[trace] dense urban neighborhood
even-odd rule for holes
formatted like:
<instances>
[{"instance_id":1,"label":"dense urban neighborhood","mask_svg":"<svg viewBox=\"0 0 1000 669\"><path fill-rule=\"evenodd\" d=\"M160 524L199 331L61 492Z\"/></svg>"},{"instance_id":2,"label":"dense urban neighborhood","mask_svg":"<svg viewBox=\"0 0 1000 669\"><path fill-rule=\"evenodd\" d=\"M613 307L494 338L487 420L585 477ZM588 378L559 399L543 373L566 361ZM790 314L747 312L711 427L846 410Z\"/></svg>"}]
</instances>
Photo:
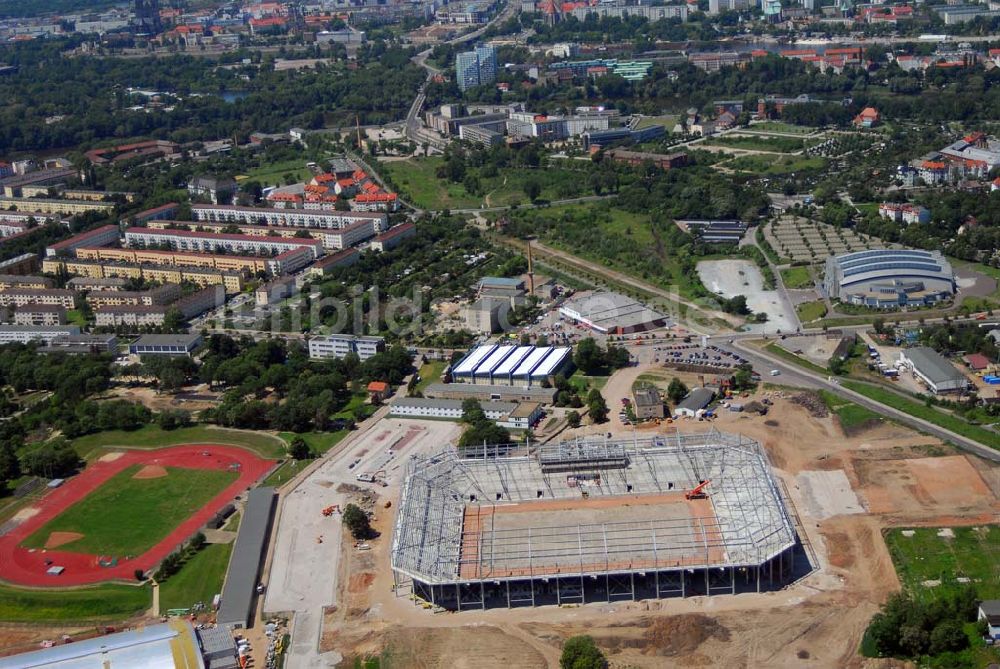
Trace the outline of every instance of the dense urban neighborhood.
<instances>
[{"instance_id":1,"label":"dense urban neighborhood","mask_svg":"<svg viewBox=\"0 0 1000 669\"><path fill-rule=\"evenodd\" d=\"M818 0L438 0L430 1L0 0L0 667L264 669L792 667L1000 667L1000 2Z\"/></svg>"}]
</instances>

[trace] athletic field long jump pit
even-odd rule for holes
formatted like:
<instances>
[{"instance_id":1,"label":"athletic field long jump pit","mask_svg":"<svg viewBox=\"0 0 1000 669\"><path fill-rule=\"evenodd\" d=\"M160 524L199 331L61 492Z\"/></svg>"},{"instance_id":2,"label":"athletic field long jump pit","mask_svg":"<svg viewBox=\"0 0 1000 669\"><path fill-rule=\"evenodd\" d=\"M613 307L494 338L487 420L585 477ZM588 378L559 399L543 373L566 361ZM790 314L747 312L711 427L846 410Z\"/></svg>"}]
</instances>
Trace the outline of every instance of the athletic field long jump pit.
<instances>
[{"instance_id":1,"label":"athletic field long jump pit","mask_svg":"<svg viewBox=\"0 0 1000 669\"><path fill-rule=\"evenodd\" d=\"M117 579L133 580L136 569L149 570L199 530L217 512L261 478L274 464L241 447L205 444L109 453L20 513L22 521L0 537L0 578L15 584L33 586L73 586Z\"/></svg>"}]
</instances>

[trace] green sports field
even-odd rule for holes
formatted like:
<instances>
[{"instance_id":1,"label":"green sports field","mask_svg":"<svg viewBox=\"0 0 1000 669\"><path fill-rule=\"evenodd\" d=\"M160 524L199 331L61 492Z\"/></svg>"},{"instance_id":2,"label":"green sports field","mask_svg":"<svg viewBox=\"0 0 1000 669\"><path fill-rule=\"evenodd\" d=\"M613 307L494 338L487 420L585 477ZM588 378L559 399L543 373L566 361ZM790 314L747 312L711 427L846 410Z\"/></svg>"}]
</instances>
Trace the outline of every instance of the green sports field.
<instances>
[{"instance_id":1,"label":"green sports field","mask_svg":"<svg viewBox=\"0 0 1000 669\"><path fill-rule=\"evenodd\" d=\"M79 533L81 537L58 546L60 550L99 555L128 556L140 555L163 539L182 522L207 503L240 475L235 472L167 467L165 476L154 478L133 478L143 468L138 465L126 469L111 478L85 498L64 511L27 538L22 545L28 548L43 548L53 532Z\"/></svg>"}]
</instances>

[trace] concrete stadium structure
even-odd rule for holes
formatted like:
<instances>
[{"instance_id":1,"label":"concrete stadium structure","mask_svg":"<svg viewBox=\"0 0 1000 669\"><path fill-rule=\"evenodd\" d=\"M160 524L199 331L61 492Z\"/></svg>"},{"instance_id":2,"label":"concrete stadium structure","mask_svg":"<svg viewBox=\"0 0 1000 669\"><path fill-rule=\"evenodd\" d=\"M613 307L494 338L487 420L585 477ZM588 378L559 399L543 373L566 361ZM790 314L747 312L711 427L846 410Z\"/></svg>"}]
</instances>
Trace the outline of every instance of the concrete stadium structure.
<instances>
[{"instance_id":1,"label":"concrete stadium structure","mask_svg":"<svg viewBox=\"0 0 1000 669\"><path fill-rule=\"evenodd\" d=\"M794 572L797 535L761 446L750 438L714 432L621 440L572 441L541 446L533 455L495 455L506 449L489 447L478 457L461 458L452 450L410 460L404 481L390 557L396 588L410 586L416 598L449 609L577 603L746 592L780 587ZM691 499L685 494L705 480L707 496Z\"/></svg>"},{"instance_id":2,"label":"concrete stadium structure","mask_svg":"<svg viewBox=\"0 0 1000 669\"><path fill-rule=\"evenodd\" d=\"M909 249L883 249L854 252L827 258L824 286L829 297L848 303L882 309L889 309L912 305L925 305L951 298L957 290L952 267L940 252Z\"/></svg>"}]
</instances>

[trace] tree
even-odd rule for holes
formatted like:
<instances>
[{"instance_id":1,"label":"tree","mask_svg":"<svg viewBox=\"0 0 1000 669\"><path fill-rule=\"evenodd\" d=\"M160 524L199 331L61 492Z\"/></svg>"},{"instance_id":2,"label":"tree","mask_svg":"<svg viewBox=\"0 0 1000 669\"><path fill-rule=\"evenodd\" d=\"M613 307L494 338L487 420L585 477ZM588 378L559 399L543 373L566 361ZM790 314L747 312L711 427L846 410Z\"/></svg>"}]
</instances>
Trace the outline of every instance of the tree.
<instances>
[{"instance_id":1,"label":"tree","mask_svg":"<svg viewBox=\"0 0 1000 669\"><path fill-rule=\"evenodd\" d=\"M189 542L190 548L196 551L201 550L206 544L207 540L205 535L201 531L197 531L191 538Z\"/></svg>"},{"instance_id":2,"label":"tree","mask_svg":"<svg viewBox=\"0 0 1000 669\"><path fill-rule=\"evenodd\" d=\"M161 429L169 431L178 428L190 426L192 423L190 412L182 409L166 409L157 416L157 422Z\"/></svg>"},{"instance_id":3,"label":"tree","mask_svg":"<svg viewBox=\"0 0 1000 669\"><path fill-rule=\"evenodd\" d=\"M667 394L671 402L676 405L686 397L689 391L688 387L678 378L674 377L668 386L667 390Z\"/></svg>"},{"instance_id":4,"label":"tree","mask_svg":"<svg viewBox=\"0 0 1000 669\"><path fill-rule=\"evenodd\" d=\"M541 186L536 179L530 178L525 181L523 188L526 194L531 202L535 202L541 194Z\"/></svg>"},{"instance_id":5,"label":"tree","mask_svg":"<svg viewBox=\"0 0 1000 669\"><path fill-rule=\"evenodd\" d=\"M581 418L580 413L574 410L567 413L567 423L570 428L578 428L581 423Z\"/></svg>"},{"instance_id":6,"label":"tree","mask_svg":"<svg viewBox=\"0 0 1000 669\"><path fill-rule=\"evenodd\" d=\"M595 643L592 637L588 635L581 635L568 638L564 644L560 660L560 669L605 669L607 665L607 660Z\"/></svg>"},{"instance_id":7,"label":"tree","mask_svg":"<svg viewBox=\"0 0 1000 669\"><path fill-rule=\"evenodd\" d=\"M366 539L371 537L373 533L367 514L355 504L351 503L346 506L342 515L342 520L351 532L354 539Z\"/></svg>"},{"instance_id":8,"label":"tree","mask_svg":"<svg viewBox=\"0 0 1000 669\"><path fill-rule=\"evenodd\" d=\"M71 475L84 463L66 439L55 439L22 456L22 469L32 475L47 478L59 478Z\"/></svg>"},{"instance_id":9,"label":"tree","mask_svg":"<svg viewBox=\"0 0 1000 669\"><path fill-rule=\"evenodd\" d=\"M306 441L300 436L295 436L290 443L289 453L291 457L297 460L302 460L309 459L311 455L310 449Z\"/></svg>"},{"instance_id":10,"label":"tree","mask_svg":"<svg viewBox=\"0 0 1000 669\"><path fill-rule=\"evenodd\" d=\"M590 375L602 370L604 366L604 356L599 346L593 338L588 337L581 340L577 345L577 349L574 356L574 364L585 374Z\"/></svg>"},{"instance_id":11,"label":"tree","mask_svg":"<svg viewBox=\"0 0 1000 669\"><path fill-rule=\"evenodd\" d=\"M931 633L930 638L930 642L929 653L934 655L947 652L953 652L963 650L968 644L968 638L964 631L963 626L958 620L945 620L936 626Z\"/></svg>"},{"instance_id":12,"label":"tree","mask_svg":"<svg viewBox=\"0 0 1000 669\"><path fill-rule=\"evenodd\" d=\"M607 405L599 390L595 389L591 390L588 396L588 411L592 421L596 424L607 422L608 410Z\"/></svg>"}]
</instances>

